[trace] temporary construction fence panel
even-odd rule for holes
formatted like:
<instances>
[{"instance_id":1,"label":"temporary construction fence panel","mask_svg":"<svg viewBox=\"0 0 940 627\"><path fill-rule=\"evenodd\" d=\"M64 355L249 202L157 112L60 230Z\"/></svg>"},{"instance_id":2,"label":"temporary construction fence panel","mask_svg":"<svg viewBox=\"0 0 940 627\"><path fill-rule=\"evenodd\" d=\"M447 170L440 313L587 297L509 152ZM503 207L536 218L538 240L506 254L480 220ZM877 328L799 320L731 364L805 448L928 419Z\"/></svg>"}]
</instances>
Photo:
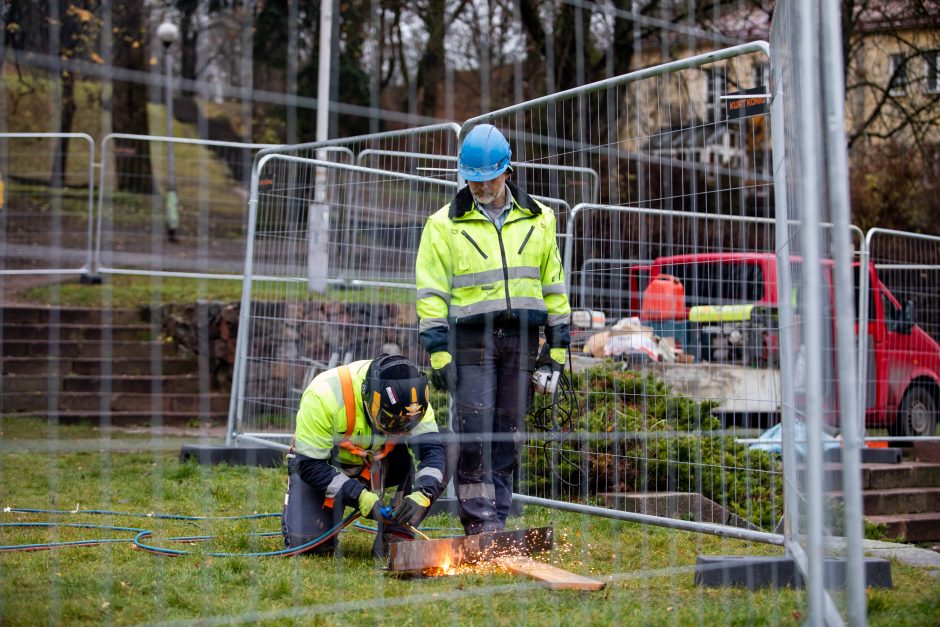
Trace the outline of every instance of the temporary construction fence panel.
<instances>
[{"instance_id":1,"label":"temporary construction fence panel","mask_svg":"<svg viewBox=\"0 0 940 627\"><path fill-rule=\"evenodd\" d=\"M561 179L554 191L556 195L551 196L569 207L580 202L598 202L600 191L600 176L595 170L582 167L520 162L512 162L513 180L525 188L530 172L553 170ZM358 165L369 165L370 161L378 157L389 157L413 161L415 170L419 172L423 171L429 175L440 173L456 173L458 157L454 155L428 155L417 153L397 153L393 151L367 150L357 156ZM531 193L538 195L536 191Z\"/></svg>"},{"instance_id":2,"label":"temporary construction fence panel","mask_svg":"<svg viewBox=\"0 0 940 627\"><path fill-rule=\"evenodd\" d=\"M87 274L92 260L92 230L95 142L89 135L82 133L2 133L0 137L0 238L0 274Z\"/></svg>"},{"instance_id":3,"label":"temporary construction fence panel","mask_svg":"<svg viewBox=\"0 0 940 627\"><path fill-rule=\"evenodd\" d=\"M940 237L876 228L867 232L867 253L872 269L861 276L861 293L869 295L861 308L865 315L862 322L868 333L861 333L859 346L862 395L868 426L886 428L889 438L878 432L868 434L882 440L906 441L938 438L937 419L940 408L940 280Z\"/></svg>"},{"instance_id":4,"label":"temporary construction fence panel","mask_svg":"<svg viewBox=\"0 0 940 627\"><path fill-rule=\"evenodd\" d=\"M252 159L257 151L270 145L181 138L110 134L102 142L95 256L96 271L106 274L126 274L241 279L244 262L247 202ZM173 164L172 172L167 169L170 160Z\"/></svg>"},{"instance_id":5,"label":"temporary construction fence panel","mask_svg":"<svg viewBox=\"0 0 940 627\"><path fill-rule=\"evenodd\" d=\"M575 321L571 389L556 405L539 398L525 431L524 457L517 490L521 501L575 509L622 518L775 543L782 541L774 533L783 511L780 461L764 451L750 449L733 438L750 433L725 428L712 414L716 398L732 399L735 393L705 391L694 371L726 369L743 377L738 385L753 386L749 379L765 373L768 398L779 392L773 369L756 369L740 344L769 331L773 305L745 320L731 319L732 308L745 300L734 291L762 285L743 262L741 278L716 282L729 293L706 295L707 277L683 276L689 299L673 317L656 317L655 333L679 339L657 342L652 321L631 310L631 281L642 281L647 264L656 257L756 252L773 257L771 150L768 114L729 118L723 95L753 87L754 68L768 64L766 44L758 42L696 56L509 107L465 122L460 135L479 123L493 123L508 136L516 163L540 165L525 171L522 187L550 197L564 197L571 192L561 173L565 167L600 173L596 197L586 186L570 211L556 212L557 231L566 234L563 251ZM692 349L683 334L693 324L700 339L705 328L718 327L713 346ZM698 358L694 364L676 364L672 342ZM592 327L600 311L607 320L606 334ZM773 264L768 264L767 290L774 290ZM749 328L761 314L768 317L759 330ZM692 324L685 307L705 316Z\"/></svg>"},{"instance_id":6,"label":"temporary construction fence panel","mask_svg":"<svg viewBox=\"0 0 940 627\"><path fill-rule=\"evenodd\" d=\"M257 156L252 177L246 273L240 314L238 352L232 396L229 435L240 440L284 447L293 433L295 413L305 384L317 373L330 366L373 357L382 352L401 353L420 363L426 363L426 354L419 348L414 307L414 263L423 225L429 215L448 202L457 188L454 172L429 173L416 167L416 162L391 153L417 153L425 156L456 155L457 125L443 124L333 141L263 150ZM350 163L337 163L328 157L339 148L350 152ZM360 157L367 152L373 155L367 168Z\"/></svg>"},{"instance_id":7,"label":"temporary construction fence panel","mask_svg":"<svg viewBox=\"0 0 940 627\"><path fill-rule=\"evenodd\" d=\"M798 0L777 3L772 26L773 127L778 259L800 258L802 270L791 272L787 263L778 277L783 398L783 457L786 491L786 550L795 560L807 581L807 624L842 624L844 614L852 625L865 624L865 580L862 558L862 513L860 456L862 415L859 409L858 363L855 310L859 303L853 294L852 252L848 232L849 212L843 113L844 103L840 22L837 4ZM829 594L825 582L825 559L831 555L846 559L846 586L844 594ZM824 465L825 448L838 448L841 466L828 470ZM839 422L841 445L827 442L826 422ZM828 542L829 535L845 536L843 543ZM826 492L839 490L841 499L836 502ZM866 266L863 246L860 264ZM833 229L822 227L831 221Z\"/></svg>"}]
</instances>

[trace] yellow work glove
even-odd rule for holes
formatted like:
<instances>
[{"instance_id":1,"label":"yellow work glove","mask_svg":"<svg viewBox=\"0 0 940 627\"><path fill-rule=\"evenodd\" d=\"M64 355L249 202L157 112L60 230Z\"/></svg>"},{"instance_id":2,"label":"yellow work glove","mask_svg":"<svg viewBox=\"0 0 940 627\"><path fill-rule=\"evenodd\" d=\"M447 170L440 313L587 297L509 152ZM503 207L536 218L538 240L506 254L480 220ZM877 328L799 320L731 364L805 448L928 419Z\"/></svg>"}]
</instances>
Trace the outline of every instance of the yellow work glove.
<instances>
[{"instance_id":1,"label":"yellow work glove","mask_svg":"<svg viewBox=\"0 0 940 627\"><path fill-rule=\"evenodd\" d=\"M567 348L551 348L549 352L551 360L563 366L566 362Z\"/></svg>"},{"instance_id":2,"label":"yellow work glove","mask_svg":"<svg viewBox=\"0 0 940 627\"><path fill-rule=\"evenodd\" d=\"M446 351L439 351L431 354L430 359L431 367L436 370L442 369L449 363L452 361L452 357L450 353Z\"/></svg>"},{"instance_id":3,"label":"yellow work glove","mask_svg":"<svg viewBox=\"0 0 940 627\"><path fill-rule=\"evenodd\" d=\"M456 368L450 353L446 351L438 351L431 354L431 360L432 371L429 378L432 385L437 389L441 391L450 391L456 382Z\"/></svg>"},{"instance_id":4,"label":"yellow work glove","mask_svg":"<svg viewBox=\"0 0 940 627\"><path fill-rule=\"evenodd\" d=\"M361 515L366 518L371 518L376 520L380 517L379 508L375 506L379 500L379 496L369 490L363 489L360 493L358 499L358 508Z\"/></svg>"}]
</instances>

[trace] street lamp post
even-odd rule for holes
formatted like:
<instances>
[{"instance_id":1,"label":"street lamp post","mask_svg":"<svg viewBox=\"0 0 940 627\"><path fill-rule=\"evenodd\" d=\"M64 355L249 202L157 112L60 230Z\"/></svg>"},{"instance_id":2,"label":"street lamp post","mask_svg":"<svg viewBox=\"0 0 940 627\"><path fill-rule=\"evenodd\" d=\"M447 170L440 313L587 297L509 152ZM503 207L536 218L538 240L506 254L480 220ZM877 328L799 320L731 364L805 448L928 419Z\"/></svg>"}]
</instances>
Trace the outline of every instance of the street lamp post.
<instances>
[{"instance_id":1,"label":"street lamp post","mask_svg":"<svg viewBox=\"0 0 940 627\"><path fill-rule=\"evenodd\" d=\"M157 35L162 43L164 52L166 113L167 118L166 129L168 138L173 136L173 106L172 83L172 58L170 52L171 47L179 38L179 30L176 25L168 21L163 21L157 29ZM167 144L167 185L165 201L166 205L166 217L167 239L171 242L176 242L179 223L179 214L177 194L175 188L174 153L174 144L170 140Z\"/></svg>"}]
</instances>

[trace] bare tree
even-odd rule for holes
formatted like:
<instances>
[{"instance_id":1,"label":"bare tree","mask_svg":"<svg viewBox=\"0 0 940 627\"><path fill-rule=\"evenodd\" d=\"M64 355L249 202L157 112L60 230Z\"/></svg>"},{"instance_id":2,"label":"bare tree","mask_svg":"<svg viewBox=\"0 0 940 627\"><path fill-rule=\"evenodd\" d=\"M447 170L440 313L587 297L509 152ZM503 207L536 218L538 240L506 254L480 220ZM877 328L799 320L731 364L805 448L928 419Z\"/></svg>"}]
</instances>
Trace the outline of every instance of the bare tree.
<instances>
[{"instance_id":1,"label":"bare tree","mask_svg":"<svg viewBox=\"0 0 940 627\"><path fill-rule=\"evenodd\" d=\"M113 6L114 66L147 72L146 44L147 40L146 25L142 3L136 0L115 0ZM115 81L113 99L112 124L115 132L148 135L149 131L147 108L147 84L128 81ZM152 193L152 168L149 154L146 150L138 154L135 144L115 141L115 151L118 190Z\"/></svg>"}]
</instances>

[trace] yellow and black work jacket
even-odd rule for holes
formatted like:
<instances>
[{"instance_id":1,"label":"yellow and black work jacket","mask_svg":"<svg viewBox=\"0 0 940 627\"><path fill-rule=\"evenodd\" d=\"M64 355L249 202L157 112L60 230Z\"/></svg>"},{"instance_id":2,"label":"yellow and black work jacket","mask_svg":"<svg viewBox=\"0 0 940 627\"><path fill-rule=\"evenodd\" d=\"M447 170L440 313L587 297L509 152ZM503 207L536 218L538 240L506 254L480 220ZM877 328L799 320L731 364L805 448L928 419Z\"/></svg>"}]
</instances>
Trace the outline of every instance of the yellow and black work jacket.
<instances>
[{"instance_id":1,"label":"yellow and black work jacket","mask_svg":"<svg viewBox=\"0 0 940 627\"><path fill-rule=\"evenodd\" d=\"M297 415L294 442L294 450L299 474L305 482L324 493L326 499L347 505L355 505L364 484L352 478L360 475L367 460L339 444L346 439L348 423L342 386L338 371L335 367L316 376L303 393ZM423 418L409 434L401 437L418 459L419 464L413 488L423 490L431 499L436 498L442 487L445 457L444 449L435 420L433 409L429 406ZM366 416L362 398L362 386L372 360L361 360L348 365L351 377L356 413L354 428L347 440L366 453L379 454L387 442L386 437L373 431Z\"/></svg>"},{"instance_id":2,"label":"yellow and black work jacket","mask_svg":"<svg viewBox=\"0 0 940 627\"><path fill-rule=\"evenodd\" d=\"M477 207L468 186L461 189L450 203L432 215L425 225L416 261L417 310L421 340L429 353L448 350L450 327L481 327L491 321L500 324L516 321L529 326L545 326L546 339L551 348L564 348L570 344L570 308L567 297L561 260L556 240L556 221L551 209L535 201L519 187L507 181L513 204L501 230Z\"/></svg>"}]
</instances>

